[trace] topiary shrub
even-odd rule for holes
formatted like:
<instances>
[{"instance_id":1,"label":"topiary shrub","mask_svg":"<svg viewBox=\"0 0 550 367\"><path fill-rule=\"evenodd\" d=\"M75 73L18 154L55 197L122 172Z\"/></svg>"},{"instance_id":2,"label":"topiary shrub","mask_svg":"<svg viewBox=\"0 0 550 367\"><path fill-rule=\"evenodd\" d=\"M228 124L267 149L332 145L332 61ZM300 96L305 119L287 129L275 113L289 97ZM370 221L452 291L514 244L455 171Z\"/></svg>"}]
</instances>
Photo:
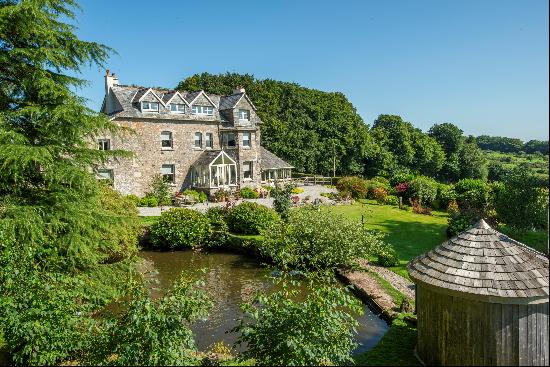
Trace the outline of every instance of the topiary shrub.
<instances>
[{"instance_id":1,"label":"topiary shrub","mask_svg":"<svg viewBox=\"0 0 550 367\"><path fill-rule=\"evenodd\" d=\"M273 210L265 206L252 202L243 202L230 210L227 217L227 221L229 228L232 232L243 234L259 234L262 229L266 228L280 219L277 213Z\"/></svg>"},{"instance_id":2,"label":"topiary shrub","mask_svg":"<svg viewBox=\"0 0 550 367\"><path fill-rule=\"evenodd\" d=\"M239 192L241 197L243 198L252 199L256 199L260 197L260 193L259 192L254 190L249 187L242 187Z\"/></svg>"},{"instance_id":3,"label":"topiary shrub","mask_svg":"<svg viewBox=\"0 0 550 367\"><path fill-rule=\"evenodd\" d=\"M399 258L396 252L391 246L387 246L382 249L377 255L377 264L384 267L389 267L398 266L400 263Z\"/></svg>"},{"instance_id":4,"label":"topiary shrub","mask_svg":"<svg viewBox=\"0 0 550 367\"><path fill-rule=\"evenodd\" d=\"M363 199L367 197L368 191L368 182L360 177L352 176L342 177L337 183L336 186L339 192L348 193L355 199Z\"/></svg>"},{"instance_id":5,"label":"topiary shrub","mask_svg":"<svg viewBox=\"0 0 550 367\"><path fill-rule=\"evenodd\" d=\"M151 226L150 231L151 244L157 248L174 249L195 248L207 244L212 232L212 230L209 219L203 214L194 210L183 208L174 208L162 213L158 221Z\"/></svg>"}]
</instances>

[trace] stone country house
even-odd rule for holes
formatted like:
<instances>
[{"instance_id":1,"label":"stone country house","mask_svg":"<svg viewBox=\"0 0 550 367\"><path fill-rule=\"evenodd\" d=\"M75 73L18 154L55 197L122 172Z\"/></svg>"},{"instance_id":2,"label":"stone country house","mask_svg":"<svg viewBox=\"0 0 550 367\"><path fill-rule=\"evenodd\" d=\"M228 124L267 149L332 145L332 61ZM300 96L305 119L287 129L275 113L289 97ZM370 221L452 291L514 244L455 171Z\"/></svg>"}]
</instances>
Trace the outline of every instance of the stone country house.
<instances>
[{"instance_id":1,"label":"stone country house","mask_svg":"<svg viewBox=\"0 0 550 367\"><path fill-rule=\"evenodd\" d=\"M111 180L115 189L124 194L144 195L148 190L153 177L160 173L176 193L190 187L211 194L220 189L232 191L245 186L255 187L278 179L282 180L290 178L292 166L261 146L261 121L256 112L256 108L247 95L244 88L235 89L233 94L224 96L208 94L203 91L188 92L157 88L121 85L115 75L107 71L105 78L105 96L101 110L118 125L131 129L115 136L97 136L97 147L101 150L121 149L135 153L129 158L116 158L101 167L96 167L98 178Z\"/></svg>"}]
</instances>

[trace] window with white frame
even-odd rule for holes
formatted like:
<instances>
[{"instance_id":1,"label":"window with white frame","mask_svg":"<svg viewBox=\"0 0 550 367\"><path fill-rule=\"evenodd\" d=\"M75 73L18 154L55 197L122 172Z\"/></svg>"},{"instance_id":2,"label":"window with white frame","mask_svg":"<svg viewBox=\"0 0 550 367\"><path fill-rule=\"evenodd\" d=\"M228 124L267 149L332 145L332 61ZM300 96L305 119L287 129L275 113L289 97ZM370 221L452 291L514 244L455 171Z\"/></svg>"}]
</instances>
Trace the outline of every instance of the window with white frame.
<instances>
[{"instance_id":1,"label":"window with white frame","mask_svg":"<svg viewBox=\"0 0 550 367\"><path fill-rule=\"evenodd\" d=\"M111 148L110 139L99 139L98 142L98 149L101 150L110 150Z\"/></svg>"},{"instance_id":2,"label":"window with white frame","mask_svg":"<svg viewBox=\"0 0 550 367\"><path fill-rule=\"evenodd\" d=\"M173 113L185 113L186 109L185 104L177 104L173 103L169 105L170 111Z\"/></svg>"},{"instance_id":3,"label":"window with white frame","mask_svg":"<svg viewBox=\"0 0 550 367\"><path fill-rule=\"evenodd\" d=\"M193 105L192 108L192 113L196 115L206 115L210 116L213 115L213 107L211 106L205 106L197 105Z\"/></svg>"},{"instance_id":4,"label":"window with white frame","mask_svg":"<svg viewBox=\"0 0 550 367\"><path fill-rule=\"evenodd\" d=\"M253 171L253 162L249 161L245 161L247 162L243 162L243 173L244 179L252 179Z\"/></svg>"},{"instance_id":5,"label":"window with white frame","mask_svg":"<svg viewBox=\"0 0 550 367\"><path fill-rule=\"evenodd\" d=\"M98 169L97 172L97 178L100 180L104 180L111 181L111 183L114 179L113 169Z\"/></svg>"},{"instance_id":6,"label":"window with white frame","mask_svg":"<svg viewBox=\"0 0 550 367\"><path fill-rule=\"evenodd\" d=\"M242 143L243 147L251 147L251 133L249 132L244 132L242 135Z\"/></svg>"},{"instance_id":7,"label":"window with white frame","mask_svg":"<svg viewBox=\"0 0 550 367\"><path fill-rule=\"evenodd\" d=\"M222 133L222 145L225 147L232 148L236 147L236 142L235 133Z\"/></svg>"},{"instance_id":8,"label":"window with white frame","mask_svg":"<svg viewBox=\"0 0 550 367\"><path fill-rule=\"evenodd\" d=\"M245 109L239 109L239 120L249 120L250 118L250 111Z\"/></svg>"},{"instance_id":9,"label":"window with white frame","mask_svg":"<svg viewBox=\"0 0 550 367\"><path fill-rule=\"evenodd\" d=\"M173 144L172 133L168 131L165 131L161 132L161 147L162 149L166 149L168 150L173 148Z\"/></svg>"},{"instance_id":10,"label":"window with white frame","mask_svg":"<svg viewBox=\"0 0 550 367\"><path fill-rule=\"evenodd\" d=\"M159 103L157 102L149 102L143 101L142 104L142 112L158 112L159 110Z\"/></svg>"},{"instance_id":11,"label":"window with white frame","mask_svg":"<svg viewBox=\"0 0 550 367\"><path fill-rule=\"evenodd\" d=\"M197 131L194 135L194 147L197 148L202 148L202 133L198 132Z\"/></svg>"},{"instance_id":12,"label":"window with white frame","mask_svg":"<svg viewBox=\"0 0 550 367\"><path fill-rule=\"evenodd\" d=\"M163 164L161 167L161 174L163 178L164 182L170 183L174 183L175 181L175 173L174 175L175 170L175 166L172 164Z\"/></svg>"},{"instance_id":13,"label":"window with white frame","mask_svg":"<svg viewBox=\"0 0 550 367\"><path fill-rule=\"evenodd\" d=\"M206 133L205 140L205 147L208 149L212 149L213 147L213 134L211 133Z\"/></svg>"}]
</instances>

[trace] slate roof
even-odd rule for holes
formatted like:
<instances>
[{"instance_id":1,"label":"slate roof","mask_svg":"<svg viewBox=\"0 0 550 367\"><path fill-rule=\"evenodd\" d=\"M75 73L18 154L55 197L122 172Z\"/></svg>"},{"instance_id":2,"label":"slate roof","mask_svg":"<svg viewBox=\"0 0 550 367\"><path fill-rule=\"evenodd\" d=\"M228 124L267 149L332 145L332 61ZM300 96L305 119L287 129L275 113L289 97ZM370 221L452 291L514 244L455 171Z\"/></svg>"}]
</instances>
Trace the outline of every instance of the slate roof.
<instances>
[{"instance_id":1,"label":"slate roof","mask_svg":"<svg viewBox=\"0 0 550 367\"><path fill-rule=\"evenodd\" d=\"M273 169L288 168L294 168L294 167L266 149L260 146L261 164L261 170Z\"/></svg>"},{"instance_id":2,"label":"slate roof","mask_svg":"<svg viewBox=\"0 0 550 367\"><path fill-rule=\"evenodd\" d=\"M184 97L188 103L190 103L203 91L198 91L190 93L184 95Z\"/></svg>"},{"instance_id":3,"label":"slate roof","mask_svg":"<svg viewBox=\"0 0 550 367\"><path fill-rule=\"evenodd\" d=\"M241 98L242 97L244 93L236 93L238 94L234 94L227 96L223 96L220 98L220 102L219 109L222 110L230 109L234 107Z\"/></svg>"},{"instance_id":4,"label":"slate roof","mask_svg":"<svg viewBox=\"0 0 550 367\"><path fill-rule=\"evenodd\" d=\"M416 258L409 263L408 268L410 276L415 282L419 281L437 287L465 293L491 297L521 298L542 297L549 297L549 261L545 255L522 244L491 228L483 219L471 228L461 233L428 252Z\"/></svg>"}]
</instances>

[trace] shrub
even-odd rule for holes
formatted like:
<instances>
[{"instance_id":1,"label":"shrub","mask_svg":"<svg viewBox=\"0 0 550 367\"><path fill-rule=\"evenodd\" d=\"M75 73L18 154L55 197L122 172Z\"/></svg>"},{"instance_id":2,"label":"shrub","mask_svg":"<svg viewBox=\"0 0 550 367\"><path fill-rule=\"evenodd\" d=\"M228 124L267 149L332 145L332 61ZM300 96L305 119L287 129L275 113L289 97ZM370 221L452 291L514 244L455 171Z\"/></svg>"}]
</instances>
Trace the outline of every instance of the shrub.
<instances>
[{"instance_id":1,"label":"shrub","mask_svg":"<svg viewBox=\"0 0 550 367\"><path fill-rule=\"evenodd\" d=\"M442 183L438 183L437 186L437 196L436 200L437 200L439 205L437 209L446 208L448 207L450 202L456 200L456 193L453 185L444 184Z\"/></svg>"},{"instance_id":2,"label":"shrub","mask_svg":"<svg viewBox=\"0 0 550 367\"><path fill-rule=\"evenodd\" d=\"M243 198L252 199L256 199L260 197L260 193L254 190L249 187L242 187L239 192L241 197Z\"/></svg>"},{"instance_id":3,"label":"shrub","mask_svg":"<svg viewBox=\"0 0 550 367\"><path fill-rule=\"evenodd\" d=\"M170 191L170 188L168 184L164 179L162 175L158 174L153 176L150 186L150 190L149 194L156 197L158 200L159 205L171 205L172 203Z\"/></svg>"},{"instance_id":4,"label":"shrub","mask_svg":"<svg viewBox=\"0 0 550 367\"><path fill-rule=\"evenodd\" d=\"M462 210L477 211L481 217L489 208L491 196L491 186L486 182L480 179L462 179L455 184L456 199L460 209Z\"/></svg>"},{"instance_id":5,"label":"shrub","mask_svg":"<svg viewBox=\"0 0 550 367\"><path fill-rule=\"evenodd\" d=\"M208 245L213 247L224 246L227 242L229 234L229 228L227 224L227 219L228 210L224 208L218 207L212 207L207 210L206 216L210 222L212 230L212 234Z\"/></svg>"},{"instance_id":6,"label":"shrub","mask_svg":"<svg viewBox=\"0 0 550 367\"><path fill-rule=\"evenodd\" d=\"M227 221L229 228L232 232L244 234L259 234L261 230L271 225L279 220L279 217L275 211L265 206L252 202L243 202L230 210L227 217Z\"/></svg>"},{"instance_id":7,"label":"shrub","mask_svg":"<svg viewBox=\"0 0 550 367\"><path fill-rule=\"evenodd\" d=\"M397 194L404 196L408 191L409 189L409 185L407 182L403 182L398 184L394 187L394 188Z\"/></svg>"},{"instance_id":8,"label":"shrub","mask_svg":"<svg viewBox=\"0 0 550 367\"><path fill-rule=\"evenodd\" d=\"M342 265L351 265L357 258L364 258L377 253L386 246L382 239L382 235L368 230L358 221L352 221L331 212L312 210L308 208L292 210L287 223L282 222L270 227L262 232L264 239L259 245L260 252L263 256L271 258L275 263L283 268L301 268L306 270L332 268Z\"/></svg>"},{"instance_id":9,"label":"shrub","mask_svg":"<svg viewBox=\"0 0 550 367\"><path fill-rule=\"evenodd\" d=\"M198 191L190 189L187 189L181 193L183 195L192 196L196 202L203 203L207 201L207 197L206 193L202 191Z\"/></svg>"},{"instance_id":10,"label":"shrub","mask_svg":"<svg viewBox=\"0 0 550 367\"><path fill-rule=\"evenodd\" d=\"M383 204L384 204L387 197L388 197L388 193L386 189L378 187L376 188L374 188L373 193L374 198L378 203Z\"/></svg>"},{"instance_id":11,"label":"shrub","mask_svg":"<svg viewBox=\"0 0 550 367\"><path fill-rule=\"evenodd\" d=\"M420 205L429 205L432 201L436 199L437 193L437 182L430 178L423 176L418 176L409 183L409 189L411 194L411 198L417 200Z\"/></svg>"},{"instance_id":12,"label":"shrub","mask_svg":"<svg viewBox=\"0 0 550 367\"><path fill-rule=\"evenodd\" d=\"M291 196L294 185L290 184L284 185L277 185L273 187L270 194L273 199L273 206L275 210L280 216L281 218L285 220L288 218L291 206L293 202Z\"/></svg>"},{"instance_id":13,"label":"shrub","mask_svg":"<svg viewBox=\"0 0 550 367\"><path fill-rule=\"evenodd\" d=\"M495 206L498 218L508 225L516 229L530 230L535 229L547 229L548 225L547 221L548 209L548 189L540 186L539 180L535 175L524 169L516 168L507 175L502 183L501 187L496 191L495 200Z\"/></svg>"},{"instance_id":14,"label":"shrub","mask_svg":"<svg viewBox=\"0 0 550 367\"><path fill-rule=\"evenodd\" d=\"M144 196L144 197L140 199L140 204L141 206L150 207L154 207L159 206L159 199L154 195L149 193Z\"/></svg>"},{"instance_id":15,"label":"shrub","mask_svg":"<svg viewBox=\"0 0 550 367\"><path fill-rule=\"evenodd\" d=\"M386 195L391 188L389 182L386 178L377 176L367 181L367 185L368 189L367 196L370 199L374 199L378 201L375 191L379 192L382 190L386 192Z\"/></svg>"},{"instance_id":16,"label":"shrub","mask_svg":"<svg viewBox=\"0 0 550 367\"><path fill-rule=\"evenodd\" d=\"M385 198L384 203L384 204L389 205L398 206L399 204L399 199L397 196L393 195L389 195Z\"/></svg>"},{"instance_id":17,"label":"shrub","mask_svg":"<svg viewBox=\"0 0 550 367\"><path fill-rule=\"evenodd\" d=\"M141 202L141 200L138 196L131 194L125 197L126 199L134 203L136 207L137 206L140 206Z\"/></svg>"},{"instance_id":18,"label":"shrub","mask_svg":"<svg viewBox=\"0 0 550 367\"><path fill-rule=\"evenodd\" d=\"M452 237L465 230L472 226L478 219L479 221L479 217L476 212L468 211L463 211L450 216L448 220L447 235L448 237Z\"/></svg>"},{"instance_id":19,"label":"shrub","mask_svg":"<svg viewBox=\"0 0 550 367\"><path fill-rule=\"evenodd\" d=\"M413 198L409 199L409 200L411 204L413 212L418 214L431 215L432 215L431 210L431 208L426 206L422 206L420 202L416 199L411 199Z\"/></svg>"},{"instance_id":20,"label":"shrub","mask_svg":"<svg viewBox=\"0 0 550 367\"><path fill-rule=\"evenodd\" d=\"M389 181L391 185L395 187L396 186L401 183L404 183L412 181L415 177L415 175L409 171L407 170L401 170L397 171L391 175Z\"/></svg>"},{"instance_id":21,"label":"shrub","mask_svg":"<svg viewBox=\"0 0 550 367\"><path fill-rule=\"evenodd\" d=\"M451 200L448 205L447 210L448 213L452 215L455 214L459 213L459 211L460 211L457 203L456 200Z\"/></svg>"},{"instance_id":22,"label":"shrub","mask_svg":"<svg viewBox=\"0 0 550 367\"><path fill-rule=\"evenodd\" d=\"M304 192L304 189L300 187L294 187L291 191L292 194L299 194Z\"/></svg>"},{"instance_id":23,"label":"shrub","mask_svg":"<svg viewBox=\"0 0 550 367\"><path fill-rule=\"evenodd\" d=\"M212 230L209 219L203 214L194 210L183 208L174 208L162 213L158 221L151 226L150 232L151 242L154 247L174 249L194 248L206 245L210 237Z\"/></svg>"},{"instance_id":24,"label":"shrub","mask_svg":"<svg viewBox=\"0 0 550 367\"><path fill-rule=\"evenodd\" d=\"M339 191L345 193L349 193L353 198L358 199L363 199L367 197L368 191L368 185L367 181L359 177L352 176L348 176L342 178L337 182L336 187Z\"/></svg>"},{"instance_id":25,"label":"shrub","mask_svg":"<svg viewBox=\"0 0 550 367\"><path fill-rule=\"evenodd\" d=\"M214 200L217 202L221 202L226 201L230 199L231 195L228 191L222 188L219 188L214 194Z\"/></svg>"},{"instance_id":26,"label":"shrub","mask_svg":"<svg viewBox=\"0 0 550 367\"><path fill-rule=\"evenodd\" d=\"M278 366L339 365L352 362L350 355L356 345L353 339L357 325L354 314L362 314L362 304L347 289L334 284L334 280L322 279L315 282L308 282L307 287L301 287L284 272L282 278L278 278L278 290L268 295L259 292L253 301L243 305L245 316L235 330L241 333L237 343L244 344L248 347L239 357L244 360L253 358L257 366ZM290 284L296 285L291 288Z\"/></svg>"},{"instance_id":27,"label":"shrub","mask_svg":"<svg viewBox=\"0 0 550 367\"><path fill-rule=\"evenodd\" d=\"M382 266L385 267L391 267L400 265L399 258L396 252L391 246L388 246L384 248L377 255L377 263Z\"/></svg>"}]
</instances>

